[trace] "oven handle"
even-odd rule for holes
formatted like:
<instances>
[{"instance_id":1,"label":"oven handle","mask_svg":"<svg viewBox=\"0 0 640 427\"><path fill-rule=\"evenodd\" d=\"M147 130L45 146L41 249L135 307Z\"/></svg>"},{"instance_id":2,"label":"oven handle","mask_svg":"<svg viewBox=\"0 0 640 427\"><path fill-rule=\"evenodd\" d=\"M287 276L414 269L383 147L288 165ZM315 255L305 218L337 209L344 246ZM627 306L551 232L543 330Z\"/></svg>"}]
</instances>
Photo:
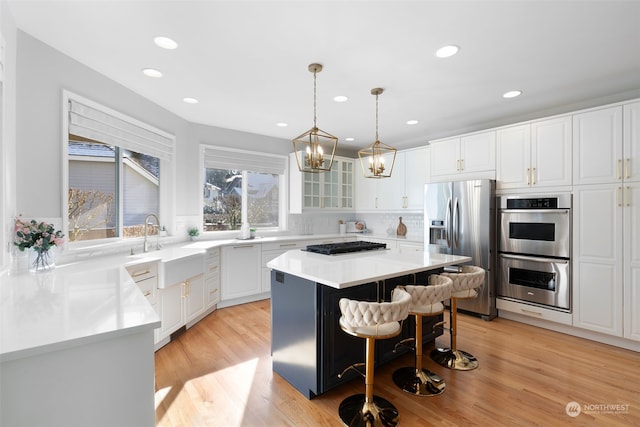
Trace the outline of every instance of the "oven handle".
<instances>
[{"instance_id":1,"label":"oven handle","mask_svg":"<svg viewBox=\"0 0 640 427\"><path fill-rule=\"evenodd\" d=\"M500 212L501 214L516 213L532 213L555 214L569 214L571 209L561 209L501 209Z\"/></svg>"},{"instance_id":2,"label":"oven handle","mask_svg":"<svg viewBox=\"0 0 640 427\"><path fill-rule=\"evenodd\" d=\"M553 258L538 257L530 256L515 255L507 254L499 254L499 258L513 259L527 261L539 262L544 263L549 263L549 262L561 264L568 264L569 260Z\"/></svg>"}]
</instances>

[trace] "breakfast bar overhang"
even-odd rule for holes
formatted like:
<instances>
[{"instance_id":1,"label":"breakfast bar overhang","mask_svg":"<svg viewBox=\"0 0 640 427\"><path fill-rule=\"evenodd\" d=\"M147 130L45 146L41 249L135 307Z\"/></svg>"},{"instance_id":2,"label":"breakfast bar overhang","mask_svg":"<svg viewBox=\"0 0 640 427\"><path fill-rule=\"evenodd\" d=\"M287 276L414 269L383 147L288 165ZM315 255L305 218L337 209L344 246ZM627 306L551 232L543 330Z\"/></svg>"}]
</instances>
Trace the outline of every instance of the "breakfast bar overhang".
<instances>
[{"instance_id":1,"label":"breakfast bar overhang","mask_svg":"<svg viewBox=\"0 0 640 427\"><path fill-rule=\"evenodd\" d=\"M378 301L389 301L392 289L401 284L426 284L428 275L440 272L444 267L471 262L471 257L432 253L406 252L390 249L335 255L327 255L298 250L288 251L266 264L271 270L271 330L273 370L285 379L309 399L351 379L357 374L351 371L339 379L338 375L345 368L353 363L365 361L363 341L342 332L339 326L339 299L344 297L361 300ZM397 340L386 340L376 347L376 365L384 363L398 356L403 351L393 352ZM443 332L432 332L432 325L438 321L438 317L430 319L425 317L423 343L430 342ZM410 322L404 322L403 331L398 340L412 336L415 326Z\"/></svg>"}]
</instances>

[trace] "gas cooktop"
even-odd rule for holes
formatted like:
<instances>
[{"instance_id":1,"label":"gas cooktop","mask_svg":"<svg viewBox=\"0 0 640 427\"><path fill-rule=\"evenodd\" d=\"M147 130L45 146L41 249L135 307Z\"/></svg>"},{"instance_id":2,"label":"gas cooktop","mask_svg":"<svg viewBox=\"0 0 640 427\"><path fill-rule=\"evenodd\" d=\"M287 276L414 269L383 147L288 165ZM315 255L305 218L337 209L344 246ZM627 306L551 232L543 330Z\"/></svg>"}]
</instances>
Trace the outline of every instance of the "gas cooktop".
<instances>
[{"instance_id":1,"label":"gas cooktop","mask_svg":"<svg viewBox=\"0 0 640 427\"><path fill-rule=\"evenodd\" d=\"M347 242L328 244L307 245L306 251L328 255L350 253L364 251L383 249L386 249L386 243L379 243L364 241L351 241Z\"/></svg>"}]
</instances>

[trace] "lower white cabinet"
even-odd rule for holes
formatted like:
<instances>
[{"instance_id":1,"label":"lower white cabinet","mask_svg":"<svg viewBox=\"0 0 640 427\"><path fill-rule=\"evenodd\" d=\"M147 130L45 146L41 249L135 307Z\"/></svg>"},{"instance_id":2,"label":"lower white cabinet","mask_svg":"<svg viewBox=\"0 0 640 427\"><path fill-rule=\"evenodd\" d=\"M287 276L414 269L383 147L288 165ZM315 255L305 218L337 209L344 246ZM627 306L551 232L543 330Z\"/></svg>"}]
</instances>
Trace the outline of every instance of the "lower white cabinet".
<instances>
[{"instance_id":1,"label":"lower white cabinet","mask_svg":"<svg viewBox=\"0 0 640 427\"><path fill-rule=\"evenodd\" d=\"M179 328L203 314L207 307L205 301L205 283L203 274L199 274L169 286L159 289L159 301L158 306L161 319L161 327L159 332L158 341L168 337Z\"/></svg>"},{"instance_id":2,"label":"lower white cabinet","mask_svg":"<svg viewBox=\"0 0 640 427\"><path fill-rule=\"evenodd\" d=\"M261 271L261 245L257 243L243 243L223 247L221 251L222 270L221 293L221 300L222 302L238 298L251 296L260 293L262 288Z\"/></svg>"},{"instance_id":3,"label":"lower white cabinet","mask_svg":"<svg viewBox=\"0 0 640 427\"><path fill-rule=\"evenodd\" d=\"M640 199L640 183L630 183L622 185L608 184L579 186L574 189L574 236L573 277L574 326L602 333L636 340L640 340L640 210L638 206Z\"/></svg>"},{"instance_id":4,"label":"lower white cabinet","mask_svg":"<svg viewBox=\"0 0 640 427\"><path fill-rule=\"evenodd\" d=\"M397 241L397 247L400 253L401 252L409 253L412 252L424 252L424 244L422 243L417 242L401 241Z\"/></svg>"},{"instance_id":5,"label":"lower white cabinet","mask_svg":"<svg viewBox=\"0 0 640 427\"><path fill-rule=\"evenodd\" d=\"M219 248L209 248L207 252L205 260L205 286L207 295L206 302L207 308L210 308L217 304L220 300L220 276L221 272L220 250Z\"/></svg>"}]
</instances>

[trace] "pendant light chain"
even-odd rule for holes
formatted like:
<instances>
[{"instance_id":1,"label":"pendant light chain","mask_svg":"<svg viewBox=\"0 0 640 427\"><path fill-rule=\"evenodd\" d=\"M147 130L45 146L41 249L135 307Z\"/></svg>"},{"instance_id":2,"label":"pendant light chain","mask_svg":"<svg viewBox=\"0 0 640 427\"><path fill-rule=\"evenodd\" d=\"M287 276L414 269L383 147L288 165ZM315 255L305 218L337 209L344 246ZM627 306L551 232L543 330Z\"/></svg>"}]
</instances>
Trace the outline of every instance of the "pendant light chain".
<instances>
[{"instance_id":1,"label":"pendant light chain","mask_svg":"<svg viewBox=\"0 0 640 427\"><path fill-rule=\"evenodd\" d=\"M318 127L317 126L317 105L316 107L317 100L316 102L317 97L316 92L317 94L317 87L316 78L317 72L315 69L313 73L314 77L314 83L313 87L314 87L313 91L314 107L314 128Z\"/></svg>"},{"instance_id":2,"label":"pendant light chain","mask_svg":"<svg viewBox=\"0 0 640 427\"><path fill-rule=\"evenodd\" d=\"M376 92L376 133L375 140L378 141L379 141L378 130L378 96L379 96Z\"/></svg>"}]
</instances>

